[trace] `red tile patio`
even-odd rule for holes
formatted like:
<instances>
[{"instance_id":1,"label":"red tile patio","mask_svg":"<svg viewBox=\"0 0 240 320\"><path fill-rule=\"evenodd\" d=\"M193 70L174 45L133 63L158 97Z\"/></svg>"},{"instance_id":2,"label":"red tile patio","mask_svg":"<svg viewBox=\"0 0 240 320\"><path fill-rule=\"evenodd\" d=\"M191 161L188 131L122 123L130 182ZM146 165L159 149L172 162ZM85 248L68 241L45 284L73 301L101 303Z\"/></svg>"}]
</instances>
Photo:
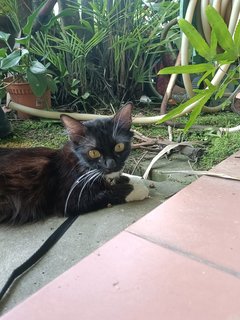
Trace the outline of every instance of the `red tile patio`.
<instances>
[{"instance_id":1,"label":"red tile patio","mask_svg":"<svg viewBox=\"0 0 240 320\"><path fill-rule=\"evenodd\" d=\"M131 320L181 320L240 320L240 182L212 177L201 177L104 245L2 317L3 320L21 320L32 319L36 320L73 319L95 320L99 319L110 320L116 319ZM219 172L240 177L240 152L224 161L211 171Z\"/></svg>"}]
</instances>

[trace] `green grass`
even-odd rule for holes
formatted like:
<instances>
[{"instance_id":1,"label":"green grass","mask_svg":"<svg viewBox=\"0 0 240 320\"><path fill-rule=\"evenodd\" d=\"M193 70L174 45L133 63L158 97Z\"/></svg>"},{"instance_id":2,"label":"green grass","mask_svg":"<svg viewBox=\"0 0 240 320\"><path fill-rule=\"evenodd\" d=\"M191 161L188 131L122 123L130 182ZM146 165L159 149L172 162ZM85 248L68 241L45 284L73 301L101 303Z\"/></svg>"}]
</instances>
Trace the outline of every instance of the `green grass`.
<instances>
[{"instance_id":1,"label":"green grass","mask_svg":"<svg viewBox=\"0 0 240 320\"><path fill-rule=\"evenodd\" d=\"M58 148L62 146L67 140L67 136L62 125L61 125L59 121L39 120L27 120L23 121L11 121L13 131L12 135L4 139L0 139L0 147L33 147L42 146L52 148Z\"/></svg>"},{"instance_id":2,"label":"green grass","mask_svg":"<svg viewBox=\"0 0 240 320\"><path fill-rule=\"evenodd\" d=\"M203 169L207 170L211 168L218 163L222 161L235 152L239 150L240 150L240 132L235 132L237 133L232 133L225 135L221 137L216 137L212 140L203 157L202 157L197 165L198 170L199 169Z\"/></svg>"},{"instance_id":3,"label":"green grass","mask_svg":"<svg viewBox=\"0 0 240 320\"><path fill-rule=\"evenodd\" d=\"M205 130L195 131L190 131L183 137L181 129L173 129L173 133L174 141L180 141L180 139L188 141L197 141L205 146L205 151L203 156L195 166L196 169L209 169L233 153L240 149L240 132L226 134L221 137L218 136L216 131L212 128L221 127L232 127L238 125L240 122L240 116L234 113L226 111L210 115L209 114L201 115L196 122L197 125L203 125L209 127ZM13 130L13 134L9 137L4 139L0 139L0 146L5 147L30 147L43 146L53 148L60 148L68 139L65 131L60 121L42 120L27 120L23 121L13 120L11 122ZM162 125L150 125L140 126L135 125L133 128L146 136L155 137L168 138L168 132L166 127ZM184 117L178 120L179 122L184 123L188 120Z\"/></svg>"}]
</instances>

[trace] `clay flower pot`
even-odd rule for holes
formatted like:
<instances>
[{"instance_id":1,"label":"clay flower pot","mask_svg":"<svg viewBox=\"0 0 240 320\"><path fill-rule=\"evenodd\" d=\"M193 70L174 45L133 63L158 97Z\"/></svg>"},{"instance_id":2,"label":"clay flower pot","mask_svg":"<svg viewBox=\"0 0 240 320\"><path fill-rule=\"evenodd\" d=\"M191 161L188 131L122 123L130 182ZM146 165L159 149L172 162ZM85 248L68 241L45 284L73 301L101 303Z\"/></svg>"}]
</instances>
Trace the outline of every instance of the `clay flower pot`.
<instances>
[{"instance_id":1,"label":"clay flower pot","mask_svg":"<svg viewBox=\"0 0 240 320\"><path fill-rule=\"evenodd\" d=\"M25 106L30 107L37 109L49 109L51 106L51 94L50 90L47 90L44 95L40 97L36 97L33 93L29 84L24 82L15 82L13 77L9 77L3 80L6 86L6 90L10 95L11 100L14 102L21 104ZM31 118L31 116L25 113L18 111L17 113L19 118L22 119L27 119Z\"/></svg>"}]
</instances>

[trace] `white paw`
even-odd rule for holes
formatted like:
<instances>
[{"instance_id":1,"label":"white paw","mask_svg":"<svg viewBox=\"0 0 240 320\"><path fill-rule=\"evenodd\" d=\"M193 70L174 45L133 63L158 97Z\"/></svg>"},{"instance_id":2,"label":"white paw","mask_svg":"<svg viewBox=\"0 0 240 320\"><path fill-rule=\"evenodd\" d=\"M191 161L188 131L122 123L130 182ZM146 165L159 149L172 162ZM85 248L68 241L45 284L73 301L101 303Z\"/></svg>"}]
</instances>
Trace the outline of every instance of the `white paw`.
<instances>
[{"instance_id":1,"label":"white paw","mask_svg":"<svg viewBox=\"0 0 240 320\"><path fill-rule=\"evenodd\" d=\"M133 187L133 191L125 198L126 202L129 202L142 200L148 197L149 193L149 191L147 187L145 185L142 178L138 176L129 175L127 174L122 174L124 175L128 177L129 177L130 181L129 182Z\"/></svg>"},{"instance_id":2,"label":"white paw","mask_svg":"<svg viewBox=\"0 0 240 320\"><path fill-rule=\"evenodd\" d=\"M106 174L105 177L108 183L112 185L116 183L115 182L116 178L120 177L121 173L120 171L118 172L114 172L110 174Z\"/></svg>"}]
</instances>

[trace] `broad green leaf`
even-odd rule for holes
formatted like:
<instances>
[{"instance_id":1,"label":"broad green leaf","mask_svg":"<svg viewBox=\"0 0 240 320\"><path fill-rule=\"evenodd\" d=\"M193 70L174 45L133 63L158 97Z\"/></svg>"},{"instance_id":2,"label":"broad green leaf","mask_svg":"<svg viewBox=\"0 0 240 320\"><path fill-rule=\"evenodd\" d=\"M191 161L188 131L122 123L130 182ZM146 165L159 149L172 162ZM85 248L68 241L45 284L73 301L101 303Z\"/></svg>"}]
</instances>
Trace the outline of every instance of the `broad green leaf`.
<instances>
[{"instance_id":1,"label":"broad green leaf","mask_svg":"<svg viewBox=\"0 0 240 320\"><path fill-rule=\"evenodd\" d=\"M208 20L208 21L216 35L219 45L226 51L231 52L235 52L233 39L228 29L226 24L220 14L210 5L206 8L206 13Z\"/></svg>"},{"instance_id":2,"label":"broad green leaf","mask_svg":"<svg viewBox=\"0 0 240 320\"><path fill-rule=\"evenodd\" d=\"M81 96L85 101L88 97L89 99L90 93L89 92L86 92Z\"/></svg>"},{"instance_id":3,"label":"broad green leaf","mask_svg":"<svg viewBox=\"0 0 240 320\"><path fill-rule=\"evenodd\" d=\"M36 60L34 62L33 60L30 67L30 71L34 74L43 74L47 72L47 70L43 64Z\"/></svg>"},{"instance_id":4,"label":"broad green leaf","mask_svg":"<svg viewBox=\"0 0 240 320\"><path fill-rule=\"evenodd\" d=\"M13 67L12 66L11 71L21 74L25 75L26 73L26 66L20 65L18 65Z\"/></svg>"},{"instance_id":5,"label":"broad green leaf","mask_svg":"<svg viewBox=\"0 0 240 320\"><path fill-rule=\"evenodd\" d=\"M76 89L72 89L71 92L73 95L78 96L79 90L77 87Z\"/></svg>"},{"instance_id":6,"label":"broad green leaf","mask_svg":"<svg viewBox=\"0 0 240 320\"><path fill-rule=\"evenodd\" d=\"M6 44L8 40L10 36L10 34L8 33L6 33L2 31L0 31L0 40L4 41Z\"/></svg>"},{"instance_id":7,"label":"broad green leaf","mask_svg":"<svg viewBox=\"0 0 240 320\"><path fill-rule=\"evenodd\" d=\"M30 35L32 30L33 24L34 24L37 17L40 11L44 5L45 5L46 1L43 1L37 9L29 16L28 17L26 25L24 26L22 30L23 30L23 34L26 35Z\"/></svg>"},{"instance_id":8,"label":"broad green leaf","mask_svg":"<svg viewBox=\"0 0 240 320\"><path fill-rule=\"evenodd\" d=\"M27 37L15 38L15 42L23 45L27 45L31 37L30 35L25 36Z\"/></svg>"},{"instance_id":9,"label":"broad green leaf","mask_svg":"<svg viewBox=\"0 0 240 320\"><path fill-rule=\"evenodd\" d=\"M57 91L57 87L56 83L52 77L51 76L47 76L46 78L47 82L47 88L50 89L51 92L54 93Z\"/></svg>"},{"instance_id":10,"label":"broad green leaf","mask_svg":"<svg viewBox=\"0 0 240 320\"><path fill-rule=\"evenodd\" d=\"M189 65L183 66L179 66L167 67L159 71L158 74L185 74L200 73L205 72L211 70L211 72L216 69L215 68L212 64L208 63L201 63L203 64Z\"/></svg>"},{"instance_id":11,"label":"broad green leaf","mask_svg":"<svg viewBox=\"0 0 240 320\"><path fill-rule=\"evenodd\" d=\"M45 92L47 88L47 85L46 76L42 74L36 74L32 73L30 69L28 69L27 72L27 78L31 88L35 96L39 97L42 96Z\"/></svg>"},{"instance_id":12,"label":"broad green leaf","mask_svg":"<svg viewBox=\"0 0 240 320\"><path fill-rule=\"evenodd\" d=\"M234 36L234 42L238 56L240 55L240 19L239 21L236 28Z\"/></svg>"},{"instance_id":13,"label":"broad green leaf","mask_svg":"<svg viewBox=\"0 0 240 320\"><path fill-rule=\"evenodd\" d=\"M184 32L192 46L194 47L199 54L199 55L203 57L208 61L212 60L211 59L210 53L210 49L207 43L200 34L193 26L192 24L187 21L183 19L179 19L179 25L182 31Z\"/></svg>"},{"instance_id":14,"label":"broad green leaf","mask_svg":"<svg viewBox=\"0 0 240 320\"><path fill-rule=\"evenodd\" d=\"M16 50L11 53L6 57L1 60L1 62L0 69L5 70L11 69L13 67L17 66L20 61L22 58L24 56L29 53L28 50L24 49L20 50Z\"/></svg>"},{"instance_id":15,"label":"broad green leaf","mask_svg":"<svg viewBox=\"0 0 240 320\"><path fill-rule=\"evenodd\" d=\"M6 56L7 50L6 48L0 48L0 56L1 58Z\"/></svg>"},{"instance_id":16,"label":"broad green leaf","mask_svg":"<svg viewBox=\"0 0 240 320\"><path fill-rule=\"evenodd\" d=\"M73 79L72 82L71 86L73 87L79 84L80 82L81 81L77 79Z\"/></svg>"}]
</instances>

